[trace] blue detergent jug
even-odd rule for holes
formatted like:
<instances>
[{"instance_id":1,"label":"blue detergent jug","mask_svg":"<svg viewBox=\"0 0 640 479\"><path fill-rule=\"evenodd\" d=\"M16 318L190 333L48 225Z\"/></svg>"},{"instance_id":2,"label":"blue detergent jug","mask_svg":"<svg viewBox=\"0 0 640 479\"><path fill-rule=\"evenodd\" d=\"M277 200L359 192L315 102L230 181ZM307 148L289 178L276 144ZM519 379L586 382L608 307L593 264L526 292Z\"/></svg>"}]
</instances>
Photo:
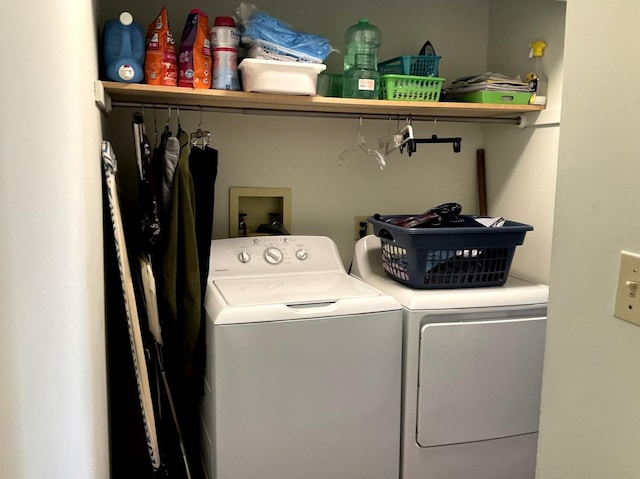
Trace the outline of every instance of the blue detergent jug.
<instances>
[{"instance_id":1,"label":"blue detergent jug","mask_svg":"<svg viewBox=\"0 0 640 479\"><path fill-rule=\"evenodd\" d=\"M104 42L104 51L105 73L107 78L114 81L130 83L138 83L143 81L144 75L145 40L142 26L133 20L132 14L125 11L116 19L111 19L105 22L103 34Z\"/></svg>"}]
</instances>

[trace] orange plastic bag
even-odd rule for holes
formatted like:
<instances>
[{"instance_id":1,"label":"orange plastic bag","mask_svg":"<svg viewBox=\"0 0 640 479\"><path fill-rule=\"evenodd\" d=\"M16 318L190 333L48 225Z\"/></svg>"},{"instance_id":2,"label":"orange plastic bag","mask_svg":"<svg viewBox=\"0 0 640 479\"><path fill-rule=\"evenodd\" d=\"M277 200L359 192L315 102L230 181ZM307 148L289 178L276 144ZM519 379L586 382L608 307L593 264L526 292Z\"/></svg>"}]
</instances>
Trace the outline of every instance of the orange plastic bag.
<instances>
[{"instance_id":1,"label":"orange plastic bag","mask_svg":"<svg viewBox=\"0 0 640 479\"><path fill-rule=\"evenodd\" d=\"M174 39L169 26L167 12L164 6L158 16L148 27L146 38L145 65L145 75L146 83L154 85L173 86L177 86L178 66Z\"/></svg>"},{"instance_id":2,"label":"orange plastic bag","mask_svg":"<svg viewBox=\"0 0 640 479\"><path fill-rule=\"evenodd\" d=\"M208 17L204 12L198 9L193 9L189 14L182 35L180 51L178 62L179 70L179 74L178 85L182 87L191 87L201 89L208 89L211 85L212 66L211 55L210 40L208 34Z\"/></svg>"}]
</instances>

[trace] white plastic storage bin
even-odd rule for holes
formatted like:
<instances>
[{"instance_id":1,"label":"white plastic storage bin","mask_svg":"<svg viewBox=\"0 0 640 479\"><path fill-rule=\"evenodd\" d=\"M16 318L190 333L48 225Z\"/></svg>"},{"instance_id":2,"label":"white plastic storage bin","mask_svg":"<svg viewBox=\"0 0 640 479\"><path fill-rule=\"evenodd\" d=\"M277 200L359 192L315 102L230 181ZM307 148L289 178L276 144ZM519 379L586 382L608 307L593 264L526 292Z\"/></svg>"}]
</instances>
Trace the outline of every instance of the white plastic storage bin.
<instances>
[{"instance_id":1,"label":"white plastic storage bin","mask_svg":"<svg viewBox=\"0 0 640 479\"><path fill-rule=\"evenodd\" d=\"M247 92L255 92L300 95L315 95L317 82L318 74L326 69L326 65L303 62L285 62L281 61L247 58L242 61L238 67L241 72L242 78L243 90Z\"/></svg>"}]
</instances>

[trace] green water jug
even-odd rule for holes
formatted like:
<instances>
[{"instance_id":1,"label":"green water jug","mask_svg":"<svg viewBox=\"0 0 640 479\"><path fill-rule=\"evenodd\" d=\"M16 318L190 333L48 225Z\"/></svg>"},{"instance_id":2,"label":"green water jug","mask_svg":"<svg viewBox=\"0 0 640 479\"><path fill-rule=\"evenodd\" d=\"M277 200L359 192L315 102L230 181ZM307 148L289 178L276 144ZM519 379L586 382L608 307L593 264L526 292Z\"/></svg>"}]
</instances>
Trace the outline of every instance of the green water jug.
<instances>
[{"instance_id":1,"label":"green water jug","mask_svg":"<svg viewBox=\"0 0 640 479\"><path fill-rule=\"evenodd\" d=\"M360 19L358 23L351 26L347 29L345 37L346 45L346 52L344 59L343 97L348 98L371 99L379 99L379 73L377 67L377 51L381 43L381 33L379 28L369 23L367 19Z\"/></svg>"}]
</instances>

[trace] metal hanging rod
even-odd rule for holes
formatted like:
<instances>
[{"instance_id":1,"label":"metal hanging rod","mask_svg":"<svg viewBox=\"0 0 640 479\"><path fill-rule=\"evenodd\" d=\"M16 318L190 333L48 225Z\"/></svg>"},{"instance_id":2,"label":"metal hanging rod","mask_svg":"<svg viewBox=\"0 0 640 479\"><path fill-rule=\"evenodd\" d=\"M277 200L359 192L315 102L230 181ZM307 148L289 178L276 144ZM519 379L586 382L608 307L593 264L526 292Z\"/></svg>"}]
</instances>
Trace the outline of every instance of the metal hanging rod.
<instances>
[{"instance_id":1,"label":"metal hanging rod","mask_svg":"<svg viewBox=\"0 0 640 479\"><path fill-rule=\"evenodd\" d=\"M112 101L110 106L117 107L152 109L161 109L174 108L184 111L219 113L232 113L256 115L322 118L355 119L379 119L384 120L395 119L404 120L410 117L412 121L433 121L457 123L482 123L520 125L522 117L505 118L467 117L402 114L369 113L365 114L340 112L313 112L301 110L236 108L168 104Z\"/></svg>"}]
</instances>

